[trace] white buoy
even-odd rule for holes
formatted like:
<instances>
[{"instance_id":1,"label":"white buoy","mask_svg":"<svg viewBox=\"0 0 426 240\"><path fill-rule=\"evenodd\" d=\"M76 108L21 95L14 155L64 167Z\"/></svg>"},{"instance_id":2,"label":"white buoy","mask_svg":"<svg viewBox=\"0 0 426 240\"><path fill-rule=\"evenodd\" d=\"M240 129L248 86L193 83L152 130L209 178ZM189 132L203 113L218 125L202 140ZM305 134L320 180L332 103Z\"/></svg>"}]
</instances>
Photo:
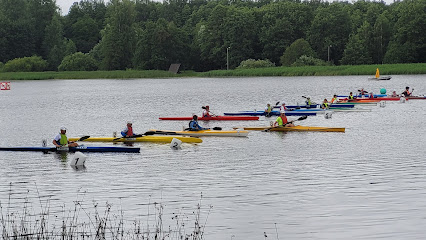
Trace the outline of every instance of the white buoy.
<instances>
[{"instance_id":1,"label":"white buoy","mask_svg":"<svg viewBox=\"0 0 426 240\"><path fill-rule=\"evenodd\" d=\"M407 100L403 97L400 98L400 103L405 103L406 101Z\"/></svg>"},{"instance_id":2,"label":"white buoy","mask_svg":"<svg viewBox=\"0 0 426 240\"><path fill-rule=\"evenodd\" d=\"M324 117L327 119L333 118L332 117L332 113L334 112L330 111L325 111Z\"/></svg>"},{"instance_id":3,"label":"white buoy","mask_svg":"<svg viewBox=\"0 0 426 240\"><path fill-rule=\"evenodd\" d=\"M182 141L176 138L173 138L170 145L171 148L177 150L181 149L181 147Z\"/></svg>"},{"instance_id":4,"label":"white buoy","mask_svg":"<svg viewBox=\"0 0 426 240\"><path fill-rule=\"evenodd\" d=\"M70 163L71 166L84 166L87 156L80 152L76 152L74 155L74 156Z\"/></svg>"},{"instance_id":5,"label":"white buoy","mask_svg":"<svg viewBox=\"0 0 426 240\"><path fill-rule=\"evenodd\" d=\"M381 107L385 107L386 105L386 101L380 101L379 106Z\"/></svg>"}]
</instances>

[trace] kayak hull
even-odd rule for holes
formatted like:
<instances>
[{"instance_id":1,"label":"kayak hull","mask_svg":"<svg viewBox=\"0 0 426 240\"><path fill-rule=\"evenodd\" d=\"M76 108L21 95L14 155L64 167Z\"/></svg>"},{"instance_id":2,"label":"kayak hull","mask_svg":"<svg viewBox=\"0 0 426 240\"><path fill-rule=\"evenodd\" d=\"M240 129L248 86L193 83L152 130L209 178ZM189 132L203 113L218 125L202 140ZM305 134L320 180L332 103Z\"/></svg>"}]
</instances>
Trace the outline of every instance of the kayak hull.
<instances>
[{"instance_id":1,"label":"kayak hull","mask_svg":"<svg viewBox=\"0 0 426 240\"><path fill-rule=\"evenodd\" d=\"M149 135L151 136L145 136L133 138L119 138L119 139L112 137L91 137L84 140L82 141L91 142L148 142L167 143L171 143L174 137L180 140L185 143L202 143L202 139L198 138L191 137L185 136L153 136ZM69 141L76 141L80 138L69 138ZM118 139L116 140L113 139Z\"/></svg>"},{"instance_id":2,"label":"kayak hull","mask_svg":"<svg viewBox=\"0 0 426 240\"><path fill-rule=\"evenodd\" d=\"M127 152L136 153L140 152L140 148L130 147L94 147L84 146L80 146L78 147L63 148L49 147L0 147L0 151L30 151L51 152L78 152L76 151L85 152Z\"/></svg>"},{"instance_id":3,"label":"kayak hull","mask_svg":"<svg viewBox=\"0 0 426 240\"><path fill-rule=\"evenodd\" d=\"M231 116L266 116L266 113L263 111L240 111L242 112L230 113L224 113L224 115ZM293 111L286 111L286 116L303 116L307 115L314 116L317 114L314 112L303 112L295 110ZM273 111L271 112L270 112L269 116L279 116L281 112L277 111ZM309 111L309 109L304 109L307 111Z\"/></svg>"},{"instance_id":4,"label":"kayak hull","mask_svg":"<svg viewBox=\"0 0 426 240\"><path fill-rule=\"evenodd\" d=\"M242 130L211 130L189 131L179 131L159 130L152 129L148 131L152 131L156 134L173 135L178 135L193 136L198 137L205 136L226 137L247 137L249 133L248 131Z\"/></svg>"},{"instance_id":5,"label":"kayak hull","mask_svg":"<svg viewBox=\"0 0 426 240\"><path fill-rule=\"evenodd\" d=\"M272 127L272 128L267 126L259 127L244 127L244 130L265 131L264 130L270 131L285 132L295 131L298 132L304 132L308 131L317 132L345 132L345 128L322 127L305 126L302 126L298 125L300 126L290 127Z\"/></svg>"},{"instance_id":6,"label":"kayak hull","mask_svg":"<svg viewBox=\"0 0 426 240\"><path fill-rule=\"evenodd\" d=\"M214 116L210 117L199 117L198 120L203 121L244 121L259 120L259 117L251 116ZM188 121L194 119L191 117L161 117L158 119L163 120L179 120L183 121L188 120Z\"/></svg>"}]
</instances>

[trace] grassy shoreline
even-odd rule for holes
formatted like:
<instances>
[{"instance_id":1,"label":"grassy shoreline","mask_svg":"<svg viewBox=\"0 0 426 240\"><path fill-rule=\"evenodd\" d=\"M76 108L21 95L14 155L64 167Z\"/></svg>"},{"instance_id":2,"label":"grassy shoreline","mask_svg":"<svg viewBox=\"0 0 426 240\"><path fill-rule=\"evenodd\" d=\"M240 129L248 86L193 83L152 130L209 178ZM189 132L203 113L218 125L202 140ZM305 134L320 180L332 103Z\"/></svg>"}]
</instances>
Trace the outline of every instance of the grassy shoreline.
<instances>
[{"instance_id":1,"label":"grassy shoreline","mask_svg":"<svg viewBox=\"0 0 426 240\"><path fill-rule=\"evenodd\" d=\"M360 75L367 75L374 76L377 67L382 75L399 75L422 74L426 74L426 63L412 63L410 64L394 64L370 65L321 66L287 67L277 67L235 70L216 70L205 72L184 71L178 74L174 74L167 71L155 70L134 70L112 71L83 71L61 72L0 72L0 80L38 80L61 79L128 79L151 78L172 78L195 77L239 77L280 76L337 76Z\"/></svg>"}]
</instances>

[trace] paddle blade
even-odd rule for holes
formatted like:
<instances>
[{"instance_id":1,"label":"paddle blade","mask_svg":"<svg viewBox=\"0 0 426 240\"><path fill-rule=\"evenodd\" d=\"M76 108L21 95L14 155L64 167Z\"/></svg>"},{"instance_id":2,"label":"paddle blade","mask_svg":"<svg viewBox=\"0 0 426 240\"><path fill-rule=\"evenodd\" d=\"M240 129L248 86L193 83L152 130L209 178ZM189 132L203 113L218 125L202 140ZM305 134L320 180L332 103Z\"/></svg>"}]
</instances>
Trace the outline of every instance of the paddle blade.
<instances>
[{"instance_id":1,"label":"paddle blade","mask_svg":"<svg viewBox=\"0 0 426 240\"><path fill-rule=\"evenodd\" d=\"M274 105L279 105L280 102L279 101L275 103L277 104Z\"/></svg>"},{"instance_id":2,"label":"paddle blade","mask_svg":"<svg viewBox=\"0 0 426 240\"><path fill-rule=\"evenodd\" d=\"M83 141L91 137L89 136L84 136L79 139L76 141Z\"/></svg>"},{"instance_id":3,"label":"paddle blade","mask_svg":"<svg viewBox=\"0 0 426 240\"><path fill-rule=\"evenodd\" d=\"M297 119L297 121L299 121L307 119L307 115L306 115L304 116L303 116Z\"/></svg>"},{"instance_id":4,"label":"paddle blade","mask_svg":"<svg viewBox=\"0 0 426 240\"><path fill-rule=\"evenodd\" d=\"M213 130L222 130L222 128L220 127L214 127Z\"/></svg>"}]
</instances>

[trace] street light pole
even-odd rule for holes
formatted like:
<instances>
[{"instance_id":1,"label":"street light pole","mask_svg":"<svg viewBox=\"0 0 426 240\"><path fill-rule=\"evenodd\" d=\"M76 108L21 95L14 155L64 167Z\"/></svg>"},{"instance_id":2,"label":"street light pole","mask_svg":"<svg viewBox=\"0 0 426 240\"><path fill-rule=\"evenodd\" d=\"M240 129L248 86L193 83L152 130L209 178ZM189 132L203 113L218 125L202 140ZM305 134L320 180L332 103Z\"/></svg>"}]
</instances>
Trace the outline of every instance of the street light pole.
<instances>
[{"instance_id":1,"label":"street light pole","mask_svg":"<svg viewBox=\"0 0 426 240\"><path fill-rule=\"evenodd\" d=\"M229 51L230 47L227 47L227 70L229 70Z\"/></svg>"},{"instance_id":2,"label":"street light pole","mask_svg":"<svg viewBox=\"0 0 426 240\"><path fill-rule=\"evenodd\" d=\"M333 45L329 45L328 48L328 62L330 62L330 49L332 46Z\"/></svg>"}]
</instances>

